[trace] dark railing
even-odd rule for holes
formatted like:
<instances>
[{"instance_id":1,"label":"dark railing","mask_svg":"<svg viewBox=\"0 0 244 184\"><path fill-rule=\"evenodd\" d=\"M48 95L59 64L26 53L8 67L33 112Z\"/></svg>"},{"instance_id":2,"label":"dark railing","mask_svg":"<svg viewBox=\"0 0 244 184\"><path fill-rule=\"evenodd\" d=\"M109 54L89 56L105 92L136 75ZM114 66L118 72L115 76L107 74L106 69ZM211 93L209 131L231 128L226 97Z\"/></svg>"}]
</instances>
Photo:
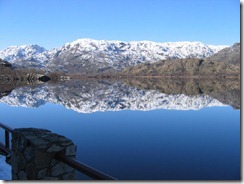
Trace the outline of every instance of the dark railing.
<instances>
[{"instance_id":1,"label":"dark railing","mask_svg":"<svg viewBox=\"0 0 244 184\"><path fill-rule=\"evenodd\" d=\"M93 179L100 180L117 180L117 179L93 168L74 159L68 157L63 154L63 153L60 152L56 154L56 159L61 161L73 168L90 177ZM10 141L10 133L14 132L13 131L13 129L7 126L0 122L0 128L4 129L5 131L5 146L4 144L0 142L0 148L6 155L10 155L11 154Z\"/></svg>"},{"instance_id":2,"label":"dark railing","mask_svg":"<svg viewBox=\"0 0 244 184\"><path fill-rule=\"evenodd\" d=\"M66 156L61 152L60 152L56 154L56 159L57 159L63 162L73 168L90 177L93 179L100 180L117 180L117 179L107 174L103 173L102 172L95 169L89 166L74 159L70 158Z\"/></svg>"},{"instance_id":3,"label":"dark railing","mask_svg":"<svg viewBox=\"0 0 244 184\"><path fill-rule=\"evenodd\" d=\"M0 122L0 128L4 129L5 131L5 146L4 144L0 142L0 147L3 152L8 155L11 153L10 144L10 133L14 132L13 131L13 129L7 126Z\"/></svg>"}]
</instances>

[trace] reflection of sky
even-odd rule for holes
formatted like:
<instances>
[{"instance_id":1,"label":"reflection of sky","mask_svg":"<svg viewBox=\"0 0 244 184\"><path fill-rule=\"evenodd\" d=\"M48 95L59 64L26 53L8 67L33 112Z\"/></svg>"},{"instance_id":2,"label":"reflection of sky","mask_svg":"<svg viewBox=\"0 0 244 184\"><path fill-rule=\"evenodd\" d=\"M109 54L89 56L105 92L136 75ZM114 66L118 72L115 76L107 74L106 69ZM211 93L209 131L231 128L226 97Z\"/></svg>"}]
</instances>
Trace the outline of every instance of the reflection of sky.
<instances>
[{"instance_id":1,"label":"reflection of sky","mask_svg":"<svg viewBox=\"0 0 244 184\"><path fill-rule=\"evenodd\" d=\"M0 155L0 180L11 180L11 169L10 165L8 165L5 161L5 156Z\"/></svg>"},{"instance_id":2,"label":"reflection of sky","mask_svg":"<svg viewBox=\"0 0 244 184\"><path fill-rule=\"evenodd\" d=\"M211 107L195 111L157 110L144 112L143 111L98 112L90 114L77 113L71 110L68 110L61 106L49 103L37 109L33 108L11 107L0 103L0 121L14 128L21 127L30 127L45 128L65 136L73 140L78 146L77 158L82 161L92 166L110 174L120 179L187 179L239 179L240 146L240 110L235 110L231 107Z\"/></svg>"}]
</instances>

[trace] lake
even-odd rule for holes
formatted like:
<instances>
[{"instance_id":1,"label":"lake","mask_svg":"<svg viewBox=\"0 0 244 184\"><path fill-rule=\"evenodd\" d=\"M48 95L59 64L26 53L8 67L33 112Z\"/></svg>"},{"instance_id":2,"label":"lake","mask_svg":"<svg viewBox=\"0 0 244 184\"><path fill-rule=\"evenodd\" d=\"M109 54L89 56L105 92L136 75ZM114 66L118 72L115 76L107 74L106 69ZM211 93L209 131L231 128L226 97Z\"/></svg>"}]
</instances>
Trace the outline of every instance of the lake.
<instances>
[{"instance_id":1,"label":"lake","mask_svg":"<svg viewBox=\"0 0 244 184\"><path fill-rule=\"evenodd\" d=\"M101 79L97 80L90 80L79 80L65 81L58 83L46 83L37 85L17 87L11 87L7 90L1 91L0 108L0 122L14 128L42 128L64 136L73 141L77 148L76 159L90 166L121 180L240 180L240 85L238 80L187 80L129 79L118 81ZM88 177L77 172L77 180L88 180ZM1 131L1 141L4 141L3 131Z\"/></svg>"}]
</instances>

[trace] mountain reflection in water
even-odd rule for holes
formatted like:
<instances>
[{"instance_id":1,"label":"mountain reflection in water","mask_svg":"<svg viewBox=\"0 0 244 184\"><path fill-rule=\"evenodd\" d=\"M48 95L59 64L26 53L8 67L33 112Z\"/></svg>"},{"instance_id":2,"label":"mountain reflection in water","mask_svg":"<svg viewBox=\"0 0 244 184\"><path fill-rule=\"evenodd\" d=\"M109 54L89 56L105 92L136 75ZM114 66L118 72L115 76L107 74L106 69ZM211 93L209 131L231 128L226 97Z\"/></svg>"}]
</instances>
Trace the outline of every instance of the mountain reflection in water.
<instances>
[{"instance_id":1,"label":"mountain reflection in water","mask_svg":"<svg viewBox=\"0 0 244 184\"><path fill-rule=\"evenodd\" d=\"M91 79L87 80L73 80L56 83L47 83L38 85L26 86L16 86L12 83L6 84L0 83L1 90L0 92L1 96L0 103L6 103L13 106L34 107L38 107L48 102L62 105L69 109L83 113L88 113L100 111L137 110L142 110L144 111L158 109L191 110L197 110L205 107L216 106L222 106L229 105L236 109L240 109L240 82L236 80L227 79L229 80L175 80L151 78L135 78L131 79L124 79L119 81L109 80L95 80Z\"/></svg>"}]
</instances>

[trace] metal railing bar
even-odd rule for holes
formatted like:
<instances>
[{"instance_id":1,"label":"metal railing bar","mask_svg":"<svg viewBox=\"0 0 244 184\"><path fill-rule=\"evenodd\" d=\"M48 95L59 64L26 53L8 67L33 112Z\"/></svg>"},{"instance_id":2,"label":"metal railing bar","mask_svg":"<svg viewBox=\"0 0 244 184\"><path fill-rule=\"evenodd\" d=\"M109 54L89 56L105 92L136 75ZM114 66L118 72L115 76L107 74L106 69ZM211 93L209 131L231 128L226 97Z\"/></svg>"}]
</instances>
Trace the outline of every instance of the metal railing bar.
<instances>
[{"instance_id":1,"label":"metal railing bar","mask_svg":"<svg viewBox=\"0 0 244 184\"><path fill-rule=\"evenodd\" d=\"M4 124L0 122L0 127L4 129L5 130L6 130L11 133L14 131L13 129Z\"/></svg>"},{"instance_id":2,"label":"metal railing bar","mask_svg":"<svg viewBox=\"0 0 244 184\"><path fill-rule=\"evenodd\" d=\"M10 136L9 132L5 130L5 144L6 148L10 148L10 137L8 136Z\"/></svg>"},{"instance_id":3,"label":"metal railing bar","mask_svg":"<svg viewBox=\"0 0 244 184\"><path fill-rule=\"evenodd\" d=\"M0 142L0 148L4 153L8 155L11 154L11 150L8 148L6 148L4 144Z\"/></svg>"},{"instance_id":4,"label":"metal railing bar","mask_svg":"<svg viewBox=\"0 0 244 184\"><path fill-rule=\"evenodd\" d=\"M77 170L86 175L94 179L99 180L117 180L117 179L107 174L101 172L91 167L76 160L68 157L63 154L63 153L60 152L56 154L56 158L61 161Z\"/></svg>"}]
</instances>

